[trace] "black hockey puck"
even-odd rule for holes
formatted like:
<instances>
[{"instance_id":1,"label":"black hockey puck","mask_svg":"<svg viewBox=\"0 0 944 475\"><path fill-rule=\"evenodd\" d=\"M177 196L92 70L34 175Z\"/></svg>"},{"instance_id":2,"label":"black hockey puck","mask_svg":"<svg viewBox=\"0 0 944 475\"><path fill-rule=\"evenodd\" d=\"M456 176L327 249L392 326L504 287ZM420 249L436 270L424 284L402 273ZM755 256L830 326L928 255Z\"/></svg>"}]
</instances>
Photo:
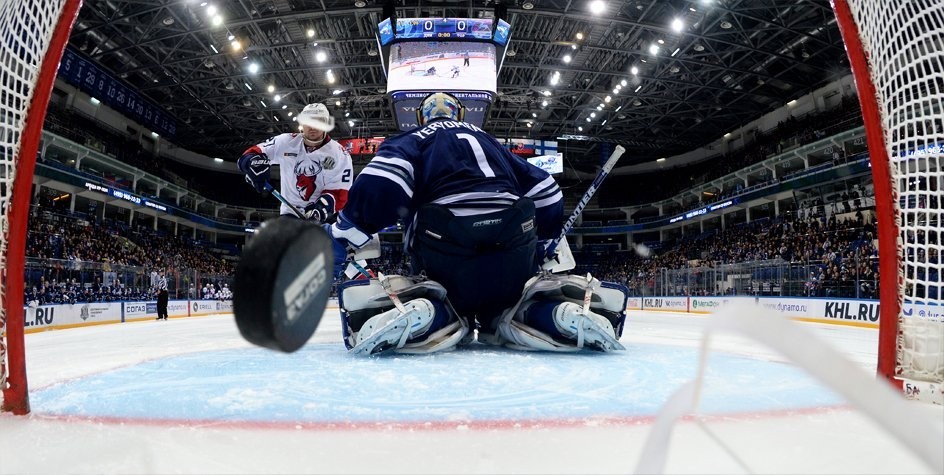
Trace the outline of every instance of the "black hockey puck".
<instances>
[{"instance_id":1,"label":"black hockey puck","mask_svg":"<svg viewBox=\"0 0 944 475\"><path fill-rule=\"evenodd\" d=\"M245 247L236 269L233 292L235 319L241 335L249 342L264 347L285 352L294 352L305 344L315 331L322 317L332 287L333 251L331 239L321 227L311 222L287 217L280 217L264 222Z\"/></svg>"}]
</instances>

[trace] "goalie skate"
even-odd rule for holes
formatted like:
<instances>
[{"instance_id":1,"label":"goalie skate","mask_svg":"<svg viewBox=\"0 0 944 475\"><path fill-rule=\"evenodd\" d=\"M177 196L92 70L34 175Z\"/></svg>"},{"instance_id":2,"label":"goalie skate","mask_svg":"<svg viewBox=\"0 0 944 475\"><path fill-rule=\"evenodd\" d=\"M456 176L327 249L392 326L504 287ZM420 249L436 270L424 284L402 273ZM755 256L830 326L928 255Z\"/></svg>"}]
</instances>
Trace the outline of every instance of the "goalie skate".
<instances>
[{"instance_id":1,"label":"goalie skate","mask_svg":"<svg viewBox=\"0 0 944 475\"><path fill-rule=\"evenodd\" d=\"M625 350L624 346L614 337L615 333L612 325L606 318L591 312L584 313L582 308L578 305L570 302L563 302L555 308L553 319L557 330L564 336L575 340L577 348L590 348L605 351Z\"/></svg>"},{"instance_id":2,"label":"goalie skate","mask_svg":"<svg viewBox=\"0 0 944 475\"><path fill-rule=\"evenodd\" d=\"M351 349L352 353L360 355L370 355L392 349L399 349L404 347L411 338L416 338L425 334L432 323L435 311L431 302L426 299L420 298L409 301L404 304L405 313L395 308L377 315L368 320L357 334L355 346Z\"/></svg>"}]
</instances>

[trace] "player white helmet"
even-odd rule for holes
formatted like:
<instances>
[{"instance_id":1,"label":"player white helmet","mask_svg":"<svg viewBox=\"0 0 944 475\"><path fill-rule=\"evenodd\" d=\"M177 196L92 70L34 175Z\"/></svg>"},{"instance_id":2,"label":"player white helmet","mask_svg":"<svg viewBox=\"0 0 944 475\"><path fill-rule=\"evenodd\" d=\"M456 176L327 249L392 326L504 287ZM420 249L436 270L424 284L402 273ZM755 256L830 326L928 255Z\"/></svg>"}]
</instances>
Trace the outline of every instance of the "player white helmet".
<instances>
[{"instance_id":1,"label":"player white helmet","mask_svg":"<svg viewBox=\"0 0 944 475\"><path fill-rule=\"evenodd\" d=\"M424 125L429 121L435 118L447 118L463 122L465 114L465 109L457 98L449 93L439 92L434 92L425 97L417 109L417 120L420 125Z\"/></svg>"},{"instance_id":2,"label":"player white helmet","mask_svg":"<svg viewBox=\"0 0 944 475\"><path fill-rule=\"evenodd\" d=\"M335 126L334 118L330 115L325 105L321 103L313 103L305 106L301 112L297 115L297 122L302 125L309 126L325 132L329 132L333 130Z\"/></svg>"}]
</instances>

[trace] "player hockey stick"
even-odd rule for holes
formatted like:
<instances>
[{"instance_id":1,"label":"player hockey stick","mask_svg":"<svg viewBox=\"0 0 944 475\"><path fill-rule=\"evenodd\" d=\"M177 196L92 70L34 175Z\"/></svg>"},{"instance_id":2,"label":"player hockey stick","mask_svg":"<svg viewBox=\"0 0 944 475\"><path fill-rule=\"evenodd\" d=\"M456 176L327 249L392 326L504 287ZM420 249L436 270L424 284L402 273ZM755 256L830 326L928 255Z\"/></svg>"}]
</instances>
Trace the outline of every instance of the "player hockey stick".
<instances>
[{"instance_id":1,"label":"player hockey stick","mask_svg":"<svg viewBox=\"0 0 944 475\"><path fill-rule=\"evenodd\" d=\"M287 200L279 191L274 189L270 183L266 182L265 186L265 190L267 191L283 204L287 206L298 218L303 219L307 219L303 212L289 202Z\"/></svg>"},{"instance_id":2,"label":"player hockey stick","mask_svg":"<svg viewBox=\"0 0 944 475\"><path fill-rule=\"evenodd\" d=\"M553 256L558 246L572 227L584 209L599 187L625 151L624 147L617 145L611 155L604 164L600 171L588 189L584 194L574 210L563 226L562 230L559 236L551 241L545 252L545 261L550 260Z\"/></svg>"}]
</instances>

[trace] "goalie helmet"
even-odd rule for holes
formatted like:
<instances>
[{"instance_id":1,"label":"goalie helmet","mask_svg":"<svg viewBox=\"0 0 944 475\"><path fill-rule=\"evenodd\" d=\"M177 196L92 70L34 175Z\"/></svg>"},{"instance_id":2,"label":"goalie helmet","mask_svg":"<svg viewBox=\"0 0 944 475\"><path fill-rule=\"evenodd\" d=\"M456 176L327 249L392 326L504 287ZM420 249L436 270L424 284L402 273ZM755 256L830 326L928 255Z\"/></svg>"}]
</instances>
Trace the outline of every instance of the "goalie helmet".
<instances>
[{"instance_id":1,"label":"goalie helmet","mask_svg":"<svg viewBox=\"0 0 944 475\"><path fill-rule=\"evenodd\" d=\"M426 96L420 104L416 111L418 124L423 125L436 118L447 118L459 121L464 121L465 113L465 109L457 98L449 93L441 92L435 92Z\"/></svg>"},{"instance_id":2,"label":"goalie helmet","mask_svg":"<svg viewBox=\"0 0 944 475\"><path fill-rule=\"evenodd\" d=\"M297 122L301 125L308 126L326 132L332 131L335 126L334 118L330 115L325 105L321 103L313 103L305 106L301 112L297 115Z\"/></svg>"}]
</instances>

